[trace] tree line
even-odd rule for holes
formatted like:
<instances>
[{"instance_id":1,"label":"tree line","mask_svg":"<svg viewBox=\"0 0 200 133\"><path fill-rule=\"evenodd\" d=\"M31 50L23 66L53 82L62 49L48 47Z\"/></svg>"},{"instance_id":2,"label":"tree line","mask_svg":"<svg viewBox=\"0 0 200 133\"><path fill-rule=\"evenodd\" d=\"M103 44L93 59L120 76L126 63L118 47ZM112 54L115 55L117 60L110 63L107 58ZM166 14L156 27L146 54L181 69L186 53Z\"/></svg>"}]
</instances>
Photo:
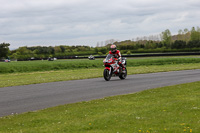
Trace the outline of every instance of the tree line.
<instances>
[{"instance_id":1,"label":"tree line","mask_svg":"<svg viewBox=\"0 0 200 133\"><path fill-rule=\"evenodd\" d=\"M42 46L26 47L28 46L20 47L15 50L9 50L10 43L1 43L0 46L0 58L5 58L9 57L12 59L23 60L38 59L42 59L51 57L62 58L70 58L74 56L79 56L96 55L100 55L107 54L111 45L113 44L117 45L117 48L122 51L120 52L123 54L144 53L155 52L193 52L200 51L200 28L198 27L192 27L191 30L185 29L183 30L179 30L177 35L172 36L170 31L171 30L167 29L160 34L158 35L152 35L148 37L137 37L136 39L121 41L116 41L113 39L105 41L105 44L101 43L98 42L96 47L84 46L67 46L63 45L59 46Z\"/></svg>"},{"instance_id":2,"label":"tree line","mask_svg":"<svg viewBox=\"0 0 200 133\"><path fill-rule=\"evenodd\" d=\"M190 31L188 29L180 30L179 31L177 35L173 35L172 37L170 30L168 29L167 29L160 34L160 40L158 36L153 37L156 39L148 39L148 37L143 37L134 41L128 40L120 42L116 42L113 44L116 44L120 50L124 53L130 54L132 53L151 52L191 52L200 51L200 29L198 26L197 28L193 27L192 28Z\"/></svg>"}]
</instances>

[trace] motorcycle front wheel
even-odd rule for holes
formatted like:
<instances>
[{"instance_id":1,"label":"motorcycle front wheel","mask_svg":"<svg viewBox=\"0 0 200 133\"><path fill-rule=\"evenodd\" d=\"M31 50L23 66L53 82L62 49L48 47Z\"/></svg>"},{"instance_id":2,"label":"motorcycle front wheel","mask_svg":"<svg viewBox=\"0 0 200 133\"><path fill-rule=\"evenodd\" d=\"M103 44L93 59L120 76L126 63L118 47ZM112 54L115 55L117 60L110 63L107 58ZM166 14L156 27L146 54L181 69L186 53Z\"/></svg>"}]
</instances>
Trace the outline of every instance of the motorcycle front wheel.
<instances>
[{"instance_id":1,"label":"motorcycle front wheel","mask_svg":"<svg viewBox=\"0 0 200 133\"><path fill-rule=\"evenodd\" d=\"M108 81L110 80L112 75L112 70L109 74L109 70L108 69L104 69L104 74L103 72L104 78L107 82Z\"/></svg>"}]
</instances>

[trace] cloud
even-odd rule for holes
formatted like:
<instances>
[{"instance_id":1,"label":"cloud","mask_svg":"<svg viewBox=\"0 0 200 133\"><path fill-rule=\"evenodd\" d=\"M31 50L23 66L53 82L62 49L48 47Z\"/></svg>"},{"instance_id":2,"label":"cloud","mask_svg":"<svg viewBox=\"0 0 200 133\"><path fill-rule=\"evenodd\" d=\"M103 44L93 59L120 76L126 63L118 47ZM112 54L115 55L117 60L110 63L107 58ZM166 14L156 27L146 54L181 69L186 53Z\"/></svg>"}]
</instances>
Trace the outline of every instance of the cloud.
<instances>
[{"instance_id":1,"label":"cloud","mask_svg":"<svg viewBox=\"0 0 200 133\"><path fill-rule=\"evenodd\" d=\"M139 36L146 36L160 33L166 29L170 29L173 34L177 33L179 29L190 28L193 26L198 26L200 9L199 11L200 2L196 0L139 0L141 1L131 0L78 0L69 1L63 0L21 0L20 2L16 0L0 0L1 4L0 21L0 42L6 42L11 43L11 47L17 47L25 45L29 46L38 45L61 45L73 45L77 44L95 46L97 42L104 41L107 39L123 40L135 38Z\"/></svg>"}]
</instances>

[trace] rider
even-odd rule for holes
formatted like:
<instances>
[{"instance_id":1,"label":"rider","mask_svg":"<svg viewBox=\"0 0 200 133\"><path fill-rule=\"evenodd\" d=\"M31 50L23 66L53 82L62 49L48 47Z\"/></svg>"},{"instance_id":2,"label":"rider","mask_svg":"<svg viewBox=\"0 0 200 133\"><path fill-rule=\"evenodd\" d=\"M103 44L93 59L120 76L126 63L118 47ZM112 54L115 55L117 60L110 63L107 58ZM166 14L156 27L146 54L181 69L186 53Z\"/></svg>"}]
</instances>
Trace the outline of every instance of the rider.
<instances>
[{"instance_id":1,"label":"rider","mask_svg":"<svg viewBox=\"0 0 200 133\"><path fill-rule=\"evenodd\" d=\"M111 54L115 56L117 59L118 57L118 66L119 64L122 68L122 72L124 73L125 72L125 68L124 64L121 63L121 54L119 50L117 50L116 45L111 45L110 49L112 50L108 52L110 53L108 54Z\"/></svg>"}]
</instances>

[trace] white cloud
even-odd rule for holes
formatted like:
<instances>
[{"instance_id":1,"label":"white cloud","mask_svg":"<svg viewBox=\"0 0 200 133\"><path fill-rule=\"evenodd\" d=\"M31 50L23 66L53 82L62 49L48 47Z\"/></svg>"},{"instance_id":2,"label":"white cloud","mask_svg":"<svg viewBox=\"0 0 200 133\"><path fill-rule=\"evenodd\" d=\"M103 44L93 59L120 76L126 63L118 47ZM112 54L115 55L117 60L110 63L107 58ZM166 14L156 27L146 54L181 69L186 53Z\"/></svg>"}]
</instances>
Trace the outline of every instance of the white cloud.
<instances>
[{"instance_id":1,"label":"white cloud","mask_svg":"<svg viewBox=\"0 0 200 133\"><path fill-rule=\"evenodd\" d=\"M200 2L197 0L142 0L139 1L135 0L77 0L70 1L62 0L19 0L0 0L1 5L0 20L0 42L7 42L11 44L11 47L17 47L25 45L29 46L38 45L73 45L77 44L86 45L91 45L95 46L97 42L109 39L123 40L130 39L140 36L146 36L160 33L166 29L170 29L173 34L177 33L179 29L190 28L194 26L199 26Z\"/></svg>"}]
</instances>

